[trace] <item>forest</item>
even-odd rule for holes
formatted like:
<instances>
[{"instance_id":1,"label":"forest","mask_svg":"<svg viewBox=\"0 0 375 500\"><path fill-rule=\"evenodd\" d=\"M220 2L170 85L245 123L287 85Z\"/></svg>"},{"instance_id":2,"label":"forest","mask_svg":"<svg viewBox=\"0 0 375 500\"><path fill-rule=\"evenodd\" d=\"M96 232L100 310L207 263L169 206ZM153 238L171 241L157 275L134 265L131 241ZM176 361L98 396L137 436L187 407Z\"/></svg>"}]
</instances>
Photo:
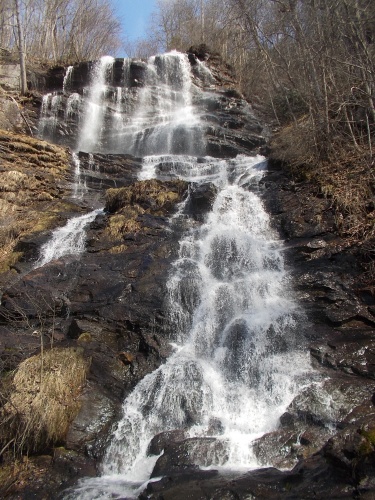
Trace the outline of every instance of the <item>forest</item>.
<instances>
[{"instance_id":1,"label":"forest","mask_svg":"<svg viewBox=\"0 0 375 500\"><path fill-rule=\"evenodd\" d=\"M110 0L3 0L0 7L0 48L26 58L26 63L69 64L85 60L93 60L104 54L123 55L124 51L131 57L146 58L153 54L174 49L181 51L204 44L210 52L219 54L233 67L242 92L269 123L272 131L271 156L288 164L296 176L315 180L324 195L332 196L337 209L337 222L342 231L356 238L369 239L373 236L373 219L367 215L375 208L368 202L372 197L375 121L375 3L368 0L157 0L155 13L150 20L146 38L133 43L122 40L120 22Z\"/></svg>"}]
</instances>

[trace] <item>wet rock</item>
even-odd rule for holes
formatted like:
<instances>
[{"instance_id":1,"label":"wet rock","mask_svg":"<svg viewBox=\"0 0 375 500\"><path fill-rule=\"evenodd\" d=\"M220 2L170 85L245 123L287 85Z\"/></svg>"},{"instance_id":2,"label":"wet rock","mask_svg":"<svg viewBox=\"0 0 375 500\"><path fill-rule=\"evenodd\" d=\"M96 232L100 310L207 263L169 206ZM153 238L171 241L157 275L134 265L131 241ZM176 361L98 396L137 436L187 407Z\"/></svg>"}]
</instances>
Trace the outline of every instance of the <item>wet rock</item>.
<instances>
[{"instance_id":1,"label":"wet rock","mask_svg":"<svg viewBox=\"0 0 375 500\"><path fill-rule=\"evenodd\" d=\"M187 207L187 211L192 214L195 220L202 220L205 214L211 209L216 197L217 193L217 189L215 185L211 183L206 183L198 185L191 185L189 195L189 202Z\"/></svg>"},{"instance_id":2,"label":"wet rock","mask_svg":"<svg viewBox=\"0 0 375 500\"><path fill-rule=\"evenodd\" d=\"M171 445L185 440L187 436L186 432L184 430L176 429L177 430L168 431L157 434L151 441L148 447L147 454L150 455L160 455L161 452L171 446Z\"/></svg>"},{"instance_id":3,"label":"wet rock","mask_svg":"<svg viewBox=\"0 0 375 500\"><path fill-rule=\"evenodd\" d=\"M116 413L116 409L112 399L105 395L103 391L99 386L89 383L80 398L81 404L81 408L78 415L71 424L66 439L66 449L73 450L79 452L89 453L91 457L97 458L104 441L109 431L110 426Z\"/></svg>"},{"instance_id":4,"label":"wet rock","mask_svg":"<svg viewBox=\"0 0 375 500\"><path fill-rule=\"evenodd\" d=\"M79 338L81 334L85 332L85 326L78 320L73 319L69 326L67 334L70 338L74 339L78 339Z\"/></svg>"},{"instance_id":5,"label":"wet rock","mask_svg":"<svg viewBox=\"0 0 375 500\"><path fill-rule=\"evenodd\" d=\"M228 454L225 443L214 438L190 438L181 442L173 443L166 449L164 449L164 453L157 461L154 467L151 477L157 477L176 473L180 473L187 470L198 470L199 466L207 467L213 463L218 464L225 463L228 458Z\"/></svg>"},{"instance_id":6,"label":"wet rock","mask_svg":"<svg viewBox=\"0 0 375 500\"><path fill-rule=\"evenodd\" d=\"M224 430L224 428L223 424L220 419L212 417L209 421L208 423L208 427L207 434L209 436L219 435L223 434Z\"/></svg>"},{"instance_id":7,"label":"wet rock","mask_svg":"<svg viewBox=\"0 0 375 500\"><path fill-rule=\"evenodd\" d=\"M293 401L287 409L286 415L281 417L281 424L285 423L289 424L291 417L294 422L299 421L308 422L320 426L328 427L336 425L343 421L355 406L359 405L366 400L370 400L372 393L372 385L370 381L355 379L350 377L338 376L315 384L308 387L295 397Z\"/></svg>"},{"instance_id":8,"label":"wet rock","mask_svg":"<svg viewBox=\"0 0 375 500\"><path fill-rule=\"evenodd\" d=\"M58 447L54 449L52 463L53 470L61 476L65 484L65 487L69 486L69 483L72 484L80 477L95 477L97 473L95 461L92 458L86 457L79 453L73 450L69 450L63 447Z\"/></svg>"},{"instance_id":9,"label":"wet rock","mask_svg":"<svg viewBox=\"0 0 375 500\"><path fill-rule=\"evenodd\" d=\"M126 154L98 154L100 153L91 154L83 152L79 152L77 156L80 162L80 166L81 176L87 188L93 191L92 197L99 193L101 194L108 188L120 187L128 185L137 180L137 176L141 168L141 160Z\"/></svg>"},{"instance_id":10,"label":"wet rock","mask_svg":"<svg viewBox=\"0 0 375 500\"><path fill-rule=\"evenodd\" d=\"M319 344L311 346L311 355L324 366L351 374L357 374L366 377L375 378L375 357L374 353L375 345L375 340L373 336L373 331L368 329L364 330L347 329L343 332L336 332L328 339L326 344Z\"/></svg>"}]
</instances>

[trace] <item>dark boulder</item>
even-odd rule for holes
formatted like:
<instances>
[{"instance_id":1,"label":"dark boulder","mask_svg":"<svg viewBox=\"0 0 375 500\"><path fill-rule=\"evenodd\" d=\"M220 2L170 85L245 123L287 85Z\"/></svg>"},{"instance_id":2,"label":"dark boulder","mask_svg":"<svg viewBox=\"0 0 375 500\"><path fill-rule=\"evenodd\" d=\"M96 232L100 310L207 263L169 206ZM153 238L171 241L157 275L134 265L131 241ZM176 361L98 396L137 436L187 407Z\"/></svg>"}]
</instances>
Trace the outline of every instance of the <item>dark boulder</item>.
<instances>
[{"instance_id":1,"label":"dark boulder","mask_svg":"<svg viewBox=\"0 0 375 500\"><path fill-rule=\"evenodd\" d=\"M147 454L150 455L160 455L164 450L168 448L173 444L183 441L187 438L187 433L183 430L177 429L175 430L162 432L153 437L148 447Z\"/></svg>"},{"instance_id":2,"label":"dark boulder","mask_svg":"<svg viewBox=\"0 0 375 500\"><path fill-rule=\"evenodd\" d=\"M178 473L181 473L187 470L190 471L198 470L200 466L207 467L213 463L218 464L222 464L226 462L228 458L228 452L226 448L225 442L217 440L216 438L200 438L190 438L180 442L171 443L164 451L163 455L159 457L154 467L151 477L156 477Z\"/></svg>"},{"instance_id":3,"label":"dark boulder","mask_svg":"<svg viewBox=\"0 0 375 500\"><path fill-rule=\"evenodd\" d=\"M205 214L211 209L216 197L217 193L217 189L215 185L211 183L203 183L205 184L194 185L193 183L190 187L189 196L189 200L186 208L187 212L193 216L195 220L202 220Z\"/></svg>"}]
</instances>

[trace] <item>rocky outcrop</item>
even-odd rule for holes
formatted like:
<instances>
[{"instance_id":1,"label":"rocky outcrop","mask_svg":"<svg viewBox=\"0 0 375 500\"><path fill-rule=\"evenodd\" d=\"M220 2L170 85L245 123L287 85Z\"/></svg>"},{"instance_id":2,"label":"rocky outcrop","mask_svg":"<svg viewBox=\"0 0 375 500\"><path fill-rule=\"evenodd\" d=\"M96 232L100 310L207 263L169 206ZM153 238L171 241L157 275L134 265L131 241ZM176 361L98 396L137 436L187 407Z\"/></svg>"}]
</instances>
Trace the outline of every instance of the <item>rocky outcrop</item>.
<instances>
[{"instance_id":1,"label":"rocky outcrop","mask_svg":"<svg viewBox=\"0 0 375 500\"><path fill-rule=\"evenodd\" d=\"M12 369L23 359L39 349L40 340L33 332L42 330L44 342L64 346L80 346L91 363L87 384L80 396L81 409L68 431L63 448L57 449L39 468L46 471L46 487L34 482L30 491L40 495L69 487L80 475L95 475L95 460L101 456L111 424L119 416L121 400L144 375L159 366L171 351L164 333L165 321L163 299L169 266L176 254L179 228L171 229L169 217L190 189L187 209L195 224L199 224L215 198L217 190L210 184L198 187L176 180L162 163L156 168L163 181L135 181L141 162L131 156L78 153L84 184L92 190L88 201L75 201L58 210L53 204L61 201L69 176L60 164L56 177L49 178L41 166L39 185L55 199L40 200L40 211L55 210L60 215L40 229L63 223L70 212L86 210L89 203L103 201L102 188L107 189L106 210L89 228L87 251L82 258L66 257L29 272L45 232L21 234L14 249L23 254L23 264L17 256L12 264L12 281L4 274L7 285L0 308L2 335L1 361L7 369ZM373 382L375 372L374 343L375 300L372 286L361 284L362 270L356 248L338 232L336 216L330 199L321 195L313 184L296 182L279 165L273 164L264 178L262 187L264 198L276 229L285 241L287 260L297 298L307 314L302 342L309 346L315 370L315 384L304 390L293 400L280 420L279 428L255 441L254 452L260 464L273 467L245 473L198 470L226 458L225 445L213 437L189 438L181 428L154 437L149 446L149 455L163 454L156 462L153 477L165 476L149 484L139 498L185 499L187 490L191 499L212 498L372 498L374 494L375 406ZM206 130L207 154L219 157L229 157L256 151L265 143L262 128L251 107L233 87L232 71L204 48L191 48L189 55L196 88L202 89L193 96ZM145 62L133 60L130 66L131 93L135 98L144 78ZM68 89L80 92L86 86L91 62L76 67ZM62 88L63 68L56 68L45 81L51 90ZM70 122L59 129L61 143L76 132L77 120L73 113ZM115 61L112 85L121 85L123 64ZM212 436L220 434L220 422L212 422ZM21 193L31 199L38 191L31 187ZM200 62L205 61L212 71L208 73ZM4 158L13 153L7 145ZM59 158L61 149L52 149ZM35 156L44 154L43 147Z\"/></svg>"},{"instance_id":2,"label":"rocky outcrop","mask_svg":"<svg viewBox=\"0 0 375 500\"><path fill-rule=\"evenodd\" d=\"M231 498L235 499L256 498L294 499L305 498L374 498L375 419L374 378L372 298L371 288L359 288L362 270L356 247L351 247L350 242L338 234L333 210L329 199L323 197L307 182L298 184L284 171L272 165L263 180L264 201L272 215L275 227L285 240L289 266L295 285L295 292L307 313L306 327L303 333L310 350L315 369L316 382L300 393L292 402L280 420L279 428L257 440L253 448L259 462L273 467L244 473L197 470L200 457L188 449L194 445L199 450L204 449L205 443L194 443L175 432L161 439L164 453L155 466L154 475L164 475L163 479L149 483L140 499L185 499L187 490L192 499L211 498ZM196 455L191 463L188 458Z\"/></svg>"},{"instance_id":3,"label":"rocky outcrop","mask_svg":"<svg viewBox=\"0 0 375 500\"><path fill-rule=\"evenodd\" d=\"M26 240L31 234L35 235L56 226L64 221L63 211L68 216L75 212L79 212L79 208L71 203L67 198L70 191L69 181L70 177L71 159L70 154L67 150L28 136L0 130L0 242L2 249L0 256L0 288L17 274L12 267L23 257L27 246ZM25 244L20 244L23 239Z\"/></svg>"},{"instance_id":4,"label":"rocky outcrop","mask_svg":"<svg viewBox=\"0 0 375 500\"><path fill-rule=\"evenodd\" d=\"M13 335L3 335L2 361L10 369L39 348L40 339L32 333L37 328L47 345L80 346L91 363L87 384L81 396L81 410L68 431L65 445L68 449L87 454L92 458L100 457L111 424L118 414L123 398L145 374L157 368L170 352L169 340L163 336L165 318L163 311L166 279L171 262L175 258L179 232L170 230L169 217L175 209L176 204L186 196L188 184L179 180L162 182L152 180L135 182L126 187L107 190L107 213L98 217L89 230L87 251L81 258L65 257L28 272L3 294L0 311L4 333L11 328ZM192 200L187 209L192 215L196 212L200 217L209 204L196 203ZM17 350L14 334L23 347L22 351ZM200 190L197 200L205 194Z\"/></svg>"}]
</instances>

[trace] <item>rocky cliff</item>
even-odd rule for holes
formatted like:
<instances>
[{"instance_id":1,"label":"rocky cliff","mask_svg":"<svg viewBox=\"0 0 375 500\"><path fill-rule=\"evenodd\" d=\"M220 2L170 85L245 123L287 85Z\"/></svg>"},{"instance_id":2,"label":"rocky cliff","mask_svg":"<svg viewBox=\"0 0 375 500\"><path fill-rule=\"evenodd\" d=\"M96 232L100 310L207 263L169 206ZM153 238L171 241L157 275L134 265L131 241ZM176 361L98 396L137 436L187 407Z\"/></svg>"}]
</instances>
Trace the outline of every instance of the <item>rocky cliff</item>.
<instances>
[{"instance_id":1,"label":"rocky cliff","mask_svg":"<svg viewBox=\"0 0 375 500\"><path fill-rule=\"evenodd\" d=\"M200 225L216 194L212 184L201 188L166 175L162 181L136 179L142 165L139 158L124 154L108 154L103 138L103 150L94 154L82 152L77 154L91 196L80 201L72 197L73 160L66 149L29 137L3 131L0 137L2 161L2 220L3 240L1 322L1 360L5 372L15 369L21 362L40 351L40 345L78 349L91 366L78 392L80 407L60 441L41 445L33 456L20 467L19 477L11 476L4 456L3 494L11 498L54 498L82 476L95 475L112 422L119 416L121 402L138 381L166 360L171 349L164 334L165 324L164 298L169 267L176 256L179 235L170 230L170 218L179 202L190 192L189 217ZM286 256L297 297L307 314L303 329L318 376L316 382L297 395L281 418L278 429L258 439L255 448L259 463L275 467L242 473L197 470L203 459L196 452L196 443L182 433L159 437L156 455L164 448L163 460L158 462L154 475L164 479L150 483L139 498L185 498L188 490L191 498L372 498L374 494L375 422L374 391L374 295L371 281L364 285L362 261L355 246L339 234L336 215L329 197L323 196L313 183L297 181L275 161L262 181L262 196L277 230L286 243ZM194 48L188 54L197 86L205 91L194 96L205 126L206 149L202 154L228 158L244 153L252 155L267 142L263 128L247 101L237 92L231 70L216 57ZM64 224L70 216L88 211L87 204L104 203L106 209L87 230L87 252L78 260L68 255L39 268L35 266L40 246L49 237L48 229ZM79 118L73 113L67 119L59 120L49 139L74 148ZM136 96L144 78L145 62L133 61L129 68L130 92ZM65 71L57 67L35 83L51 91L62 88ZM87 81L91 63L83 63L73 73L69 91L81 92ZM113 83L121 83L122 65L114 64ZM201 455L214 443L209 437L198 445ZM62 95L55 113L62 116L67 97ZM211 72L205 74L199 62L205 58ZM27 105L37 104L42 102L34 97ZM113 120L110 108L105 120ZM33 110L27 118L33 125ZM158 170L170 171L161 163Z\"/></svg>"}]
</instances>

